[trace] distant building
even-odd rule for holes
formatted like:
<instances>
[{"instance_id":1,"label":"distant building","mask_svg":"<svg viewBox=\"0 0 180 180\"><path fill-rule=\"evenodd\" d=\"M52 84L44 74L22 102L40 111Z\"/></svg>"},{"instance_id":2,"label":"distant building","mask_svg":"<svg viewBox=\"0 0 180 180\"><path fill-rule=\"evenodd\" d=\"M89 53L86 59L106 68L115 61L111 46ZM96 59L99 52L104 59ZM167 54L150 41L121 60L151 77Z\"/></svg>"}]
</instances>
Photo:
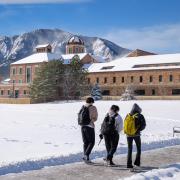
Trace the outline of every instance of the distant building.
<instances>
[{"instance_id":1,"label":"distant building","mask_svg":"<svg viewBox=\"0 0 180 180\"><path fill-rule=\"evenodd\" d=\"M157 55L154 53L148 52L143 50L137 49L133 51L128 54L127 57L135 57L142 56L153 55Z\"/></svg>"},{"instance_id":2,"label":"distant building","mask_svg":"<svg viewBox=\"0 0 180 180\"><path fill-rule=\"evenodd\" d=\"M36 53L33 54L27 57L15 62L10 65L10 77L8 81L5 81L0 84L0 98L14 97L18 98L19 97L21 98L30 96L29 95L29 85L33 82L37 70L42 63L45 63L54 60L61 60L66 64L70 64L72 60L75 56L79 57L81 63L84 64L84 67L89 67L92 63L96 63L100 60L88 53L85 53L85 47L84 43L81 39L76 36L72 37L71 37L66 46L66 52L67 54L62 55L53 53L52 51L52 47L50 44L38 45L36 48Z\"/></svg>"},{"instance_id":3,"label":"distant building","mask_svg":"<svg viewBox=\"0 0 180 180\"><path fill-rule=\"evenodd\" d=\"M180 54L151 55L139 56L138 53L131 53L130 55L134 54L136 57L126 57L117 59L111 62L105 63L99 63L93 64L89 67L88 72L89 70L88 80L91 85L98 83L101 88L103 95L117 96L121 96L124 92L127 87L131 87L136 95L141 96L171 96L180 95Z\"/></svg>"},{"instance_id":4,"label":"distant building","mask_svg":"<svg viewBox=\"0 0 180 180\"><path fill-rule=\"evenodd\" d=\"M76 54L85 53L85 45L83 41L84 40L82 40L78 37L76 36L74 36L70 38L66 46L66 54Z\"/></svg>"}]
</instances>

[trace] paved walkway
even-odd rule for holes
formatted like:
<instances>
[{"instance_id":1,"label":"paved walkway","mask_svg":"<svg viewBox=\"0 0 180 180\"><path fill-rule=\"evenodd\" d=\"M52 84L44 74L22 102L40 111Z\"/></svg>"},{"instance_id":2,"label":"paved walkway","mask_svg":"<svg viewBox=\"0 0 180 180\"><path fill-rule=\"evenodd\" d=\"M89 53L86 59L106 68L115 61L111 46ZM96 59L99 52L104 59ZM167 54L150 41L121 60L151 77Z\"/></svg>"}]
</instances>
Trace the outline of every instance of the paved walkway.
<instances>
[{"instance_id":1,"label":"paved walkway","mask_svg":"<svg viewBox=\"0 0 180 180\"><path fill-rule=\"evenodd\" d=\"M68 165L52 167L45 168L41 170L33 171L26 172L17 174L11 174L3 176L0 176L0 180L93 180L91 179L98 180L117 180L121 178L133 175L134 173L129 172L125 167L126 160L126 156L125 155L115 156L114 161L120 166L112 167L104 167L102 159L99 159L95 161L94 165L85 165L82 163L68 164ZM142 172L145 172L152 169L157 168L171 164L175 163L180 162L180 146L175 146L171 147L160 149L153 150L145 152L142 153Z\"/></svg>"}]
</instances>

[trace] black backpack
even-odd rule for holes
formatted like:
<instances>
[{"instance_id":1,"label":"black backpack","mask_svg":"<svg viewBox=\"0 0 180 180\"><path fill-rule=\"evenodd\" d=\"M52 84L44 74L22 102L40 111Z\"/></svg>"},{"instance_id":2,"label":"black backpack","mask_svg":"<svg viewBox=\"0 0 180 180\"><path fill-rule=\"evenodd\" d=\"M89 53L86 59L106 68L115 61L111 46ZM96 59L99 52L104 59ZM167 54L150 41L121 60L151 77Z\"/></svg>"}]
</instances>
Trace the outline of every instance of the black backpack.
<instances>
[{"instance_id":1,"label":"black backpack","mask_svg":"<svg viewBox=\"0 0 180 180\"><path fill-rule=\"evenodd\" d=\"M90 105L89 107L83 106L82 107L78 114L78 124L81 125L81 126L90 124L91 121L89 113L89 109Z\"/></svg>"},{"instance_id":2,"label":"black backpack","mask_svg":"<svg viewBox=\"0 0 180 180\"><path fill-rule=\"evenodd\" d=\"M117 133L117 131L115 125L115 119L118 114L116 114L112 117L109 116L109 114L107 114L101 126L101 134L106 135L111 135Z\"/></svg>"}]
</instances>

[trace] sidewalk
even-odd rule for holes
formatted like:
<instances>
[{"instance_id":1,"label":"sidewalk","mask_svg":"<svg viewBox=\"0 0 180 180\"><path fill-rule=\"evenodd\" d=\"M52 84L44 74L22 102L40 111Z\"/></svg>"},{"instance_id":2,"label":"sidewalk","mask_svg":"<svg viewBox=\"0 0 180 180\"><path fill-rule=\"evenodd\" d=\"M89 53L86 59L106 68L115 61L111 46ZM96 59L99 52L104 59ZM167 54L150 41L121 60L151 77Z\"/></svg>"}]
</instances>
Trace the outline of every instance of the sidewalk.
<instances>
[{"instance_id":1,"label":"sidewalk","mask_svg":"<svg viewBox=\"0 0 180 180\"><path fill-rule=\"evenodd\" d=\"M58 166L45 168L41 170L24 172L24 173L15 174L11 174L3 176L0 176L0 180L93 180L91 179L100 180L117 180L121 178L133 175L134 173L129 172L125 167L126 161L126 156L124 155L119 155L121 156L116 156L114 159L115 163L119 165L115 167L104 167L102 159L97 159L93 165L86 165L82 163L78 163L70 164L62 166ZM148 151L142 153L142 172L145 172L152 169L157 168L171 164L175 163L180 162L180 146L174 146L172 147L171 147L159 149Z\"/></svg>"}]
</instances>

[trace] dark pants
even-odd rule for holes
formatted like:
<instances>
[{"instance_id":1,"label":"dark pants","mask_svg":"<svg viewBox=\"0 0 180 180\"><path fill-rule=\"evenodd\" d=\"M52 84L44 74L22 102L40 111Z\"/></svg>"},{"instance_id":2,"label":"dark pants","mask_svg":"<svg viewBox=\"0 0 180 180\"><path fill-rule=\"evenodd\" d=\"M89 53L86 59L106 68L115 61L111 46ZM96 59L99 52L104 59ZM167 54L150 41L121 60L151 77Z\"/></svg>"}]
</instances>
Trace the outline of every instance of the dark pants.
<instances>
[{"instance_id":1,"label":"dark pants","mask_svg":"<svg viewBox=\"0 0 180 180\"><path fill-rule=\"evenodd\" d=\"M104 137L107 153L107 160L108 160L112 161L114 153L115 153L118 145L119 139L119 135L117 132L116 134L110 135L104 135Z\"/></svg>"},{"instance_id":2,"label":"dark pants","mask_svg":"<svg viewBox=\"0 0 180 180\"><path fill-rule=\"evenodd\" d=\"M134 164L135 165L140 166L141 150L141 138L140 136L136 136L134 137L127 137L128 149L127 165L127 167L132 167L132 154L133 144L133 140L134 140L136 145L137 151L136 158Z\"/></svg>"},{"instance_id":3,"label":"dark pants","mask_svg":"<svg viewBox=\"0 0 180 180\"><path fill-rule=\"evenodd\" d=\"M94 146L95 142L95 132L94 128L93 128L86 126L82 126L81 128L83 143L84 143L83 147L84 151L84 155L86 155L89 159L89 156Z\"/></svg>"}]
</instances>

